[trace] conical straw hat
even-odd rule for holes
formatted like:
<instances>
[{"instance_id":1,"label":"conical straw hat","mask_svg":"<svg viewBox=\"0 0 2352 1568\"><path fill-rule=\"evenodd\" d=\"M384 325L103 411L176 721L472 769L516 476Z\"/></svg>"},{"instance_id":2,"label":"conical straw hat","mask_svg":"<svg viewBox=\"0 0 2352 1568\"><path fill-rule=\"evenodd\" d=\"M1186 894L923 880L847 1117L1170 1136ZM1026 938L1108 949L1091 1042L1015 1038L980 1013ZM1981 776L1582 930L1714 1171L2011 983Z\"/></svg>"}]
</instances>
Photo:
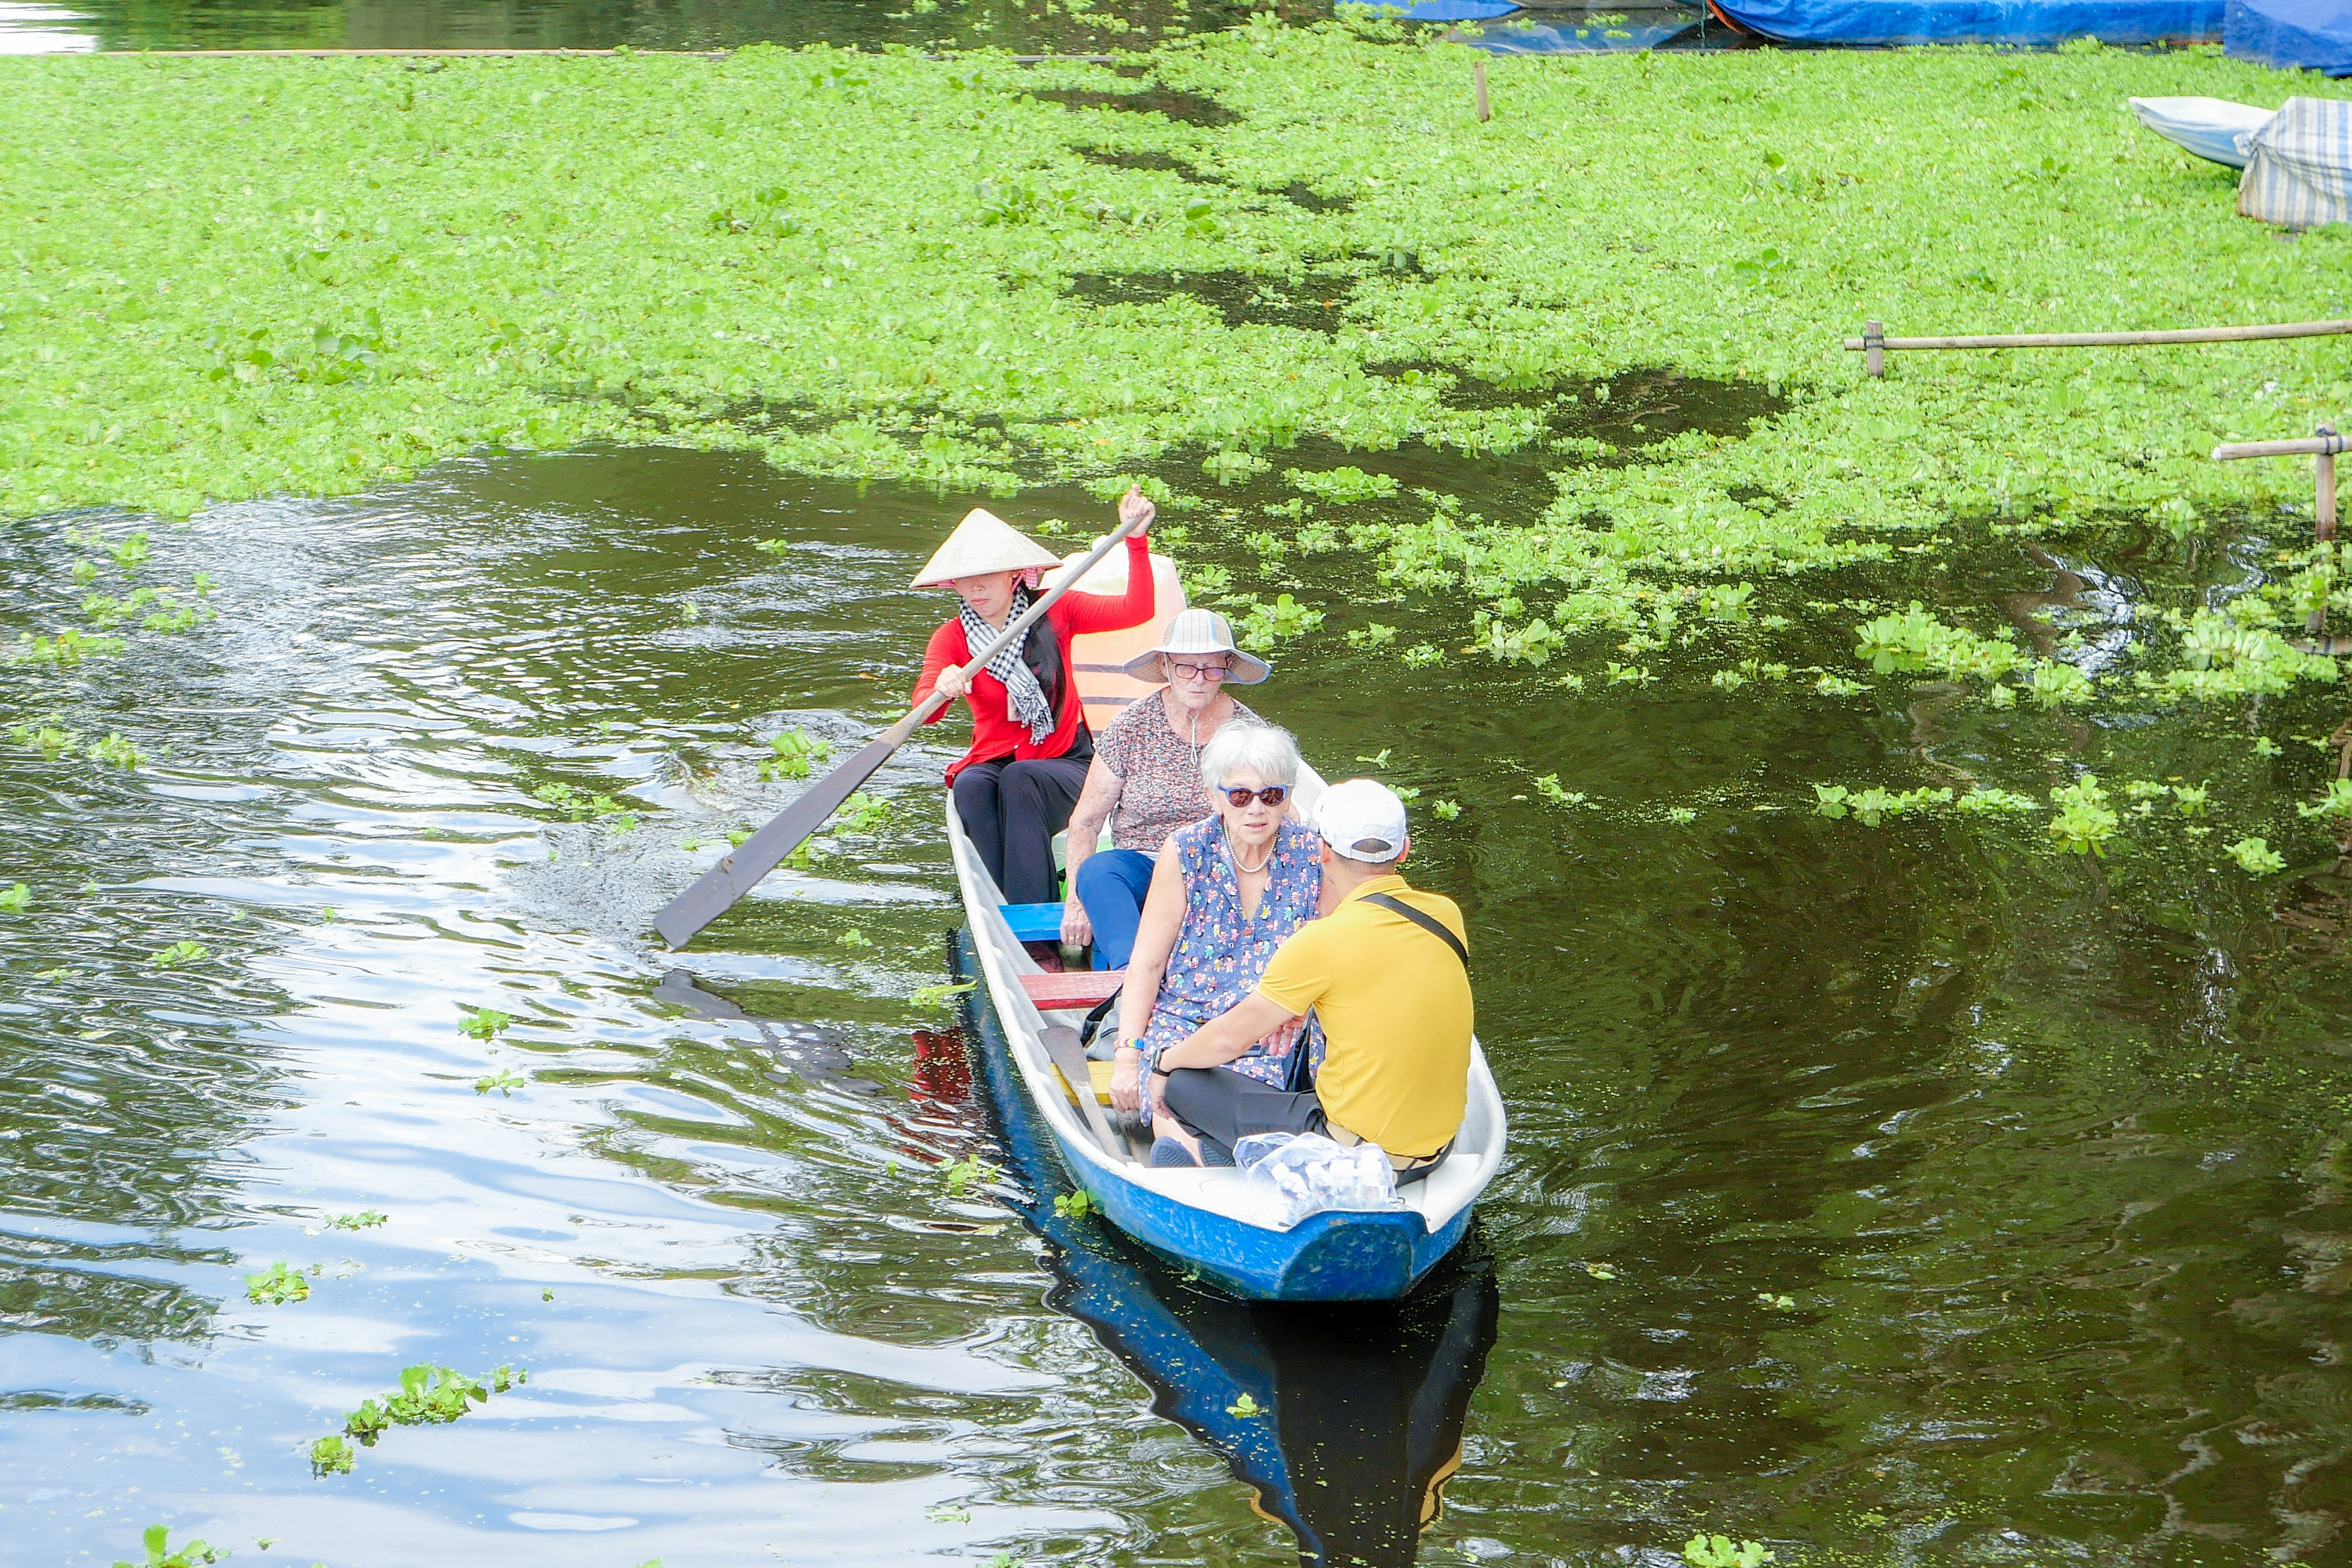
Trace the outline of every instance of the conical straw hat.
<instances>
[{"instance_id":1,"label":"conical straw hat","mask_svg":"<svg viewBox=\"0 0 2352 1568\"><path fill-rule=\"evenodd\" d=\"M984 509L976 508L968 513L947 541L937 551L909 585L919 588L949 584L955 579L997 572L1059 568L1063 559L1034 542Z\"/></svg>"}]
</instances>

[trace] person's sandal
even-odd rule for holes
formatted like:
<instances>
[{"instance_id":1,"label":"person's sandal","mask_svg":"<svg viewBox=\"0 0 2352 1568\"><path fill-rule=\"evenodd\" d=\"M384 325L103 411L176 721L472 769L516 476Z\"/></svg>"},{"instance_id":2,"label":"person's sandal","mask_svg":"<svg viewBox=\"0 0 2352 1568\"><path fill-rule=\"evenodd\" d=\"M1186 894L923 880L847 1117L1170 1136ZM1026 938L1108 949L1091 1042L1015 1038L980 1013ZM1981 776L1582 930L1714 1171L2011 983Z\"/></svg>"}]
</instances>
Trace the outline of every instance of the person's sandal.
<instances>
[{"instance_id":1,"label":"person's sandal","mask_svg":"<svg viewBox=\"0 0 2352 1568\"><path fill-rule=\"evenodd\" d=\"M1179 1140L1162 1135L1156 1139L1151 1149L1150 1165L1155 1168L1198 1168L1199 1163Z\"/></svg>"}]
</instances>

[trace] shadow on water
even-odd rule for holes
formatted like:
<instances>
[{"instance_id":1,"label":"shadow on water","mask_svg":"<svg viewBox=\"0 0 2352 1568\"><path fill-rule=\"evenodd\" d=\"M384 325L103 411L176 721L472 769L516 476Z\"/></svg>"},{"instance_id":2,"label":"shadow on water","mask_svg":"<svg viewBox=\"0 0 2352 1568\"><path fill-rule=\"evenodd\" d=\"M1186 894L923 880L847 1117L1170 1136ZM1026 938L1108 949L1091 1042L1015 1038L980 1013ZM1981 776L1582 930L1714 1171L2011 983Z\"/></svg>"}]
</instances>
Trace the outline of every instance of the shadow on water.
<instances>
[{"instance_id":1,"label":"shadow on water","mask_svg":"<svg viewBox=\"0 0 2352 1568\"><path fill-rule=\"evenodd\" d=\"M1067 293L1096 306L1155 304L1174 298L1189 299L1217 311L1226 327L1269 326L1328 333L1337 330L1349 298L1360 280L1346 274L1309 272L1294 280L1233 269L1194 272L1075 274Z\"/></svg>"},{"instance_id":2,"label":"shadow on water","mask_svg":"<svg viewBox=\"0 0 2352 1568\"><path fill-rule=\"evenodd\" d=\"M1407 1568L1417 1560L1422 1536L1442 1514L1444 1489L1460 1468L1469 1408L1496 1333L1500 1300L1493 1264L1476 1231L1403 1302L1327 1307L1235 1300L1197 1286L1097 1218L1069 1218L1054 1206L1069 1184L1048 1132L1011 1069L1000 1021L977 991L965 1012L992 1124L1027 1190L1012 1201L1026 1223L1053 1245L1047 1261L1058 1281L1047 1301L1079 1319L1152 1390L1152 1406L1225 1458L1234 1475L1254 1488L1256 1511L1290 1528L1304 1568ZM954 948L961 973L977 973L967 940Z\"/></svg>"},{"instance_id":3,"label":"shadow on water","mask_svg":"<svg viewBox=\"0 0 2352 1568\"><path fill-rule=\"evenodd\" d=\"M1128 92L1079 89L1026 89L1026 96L1060 104L1071 109L1099 109L1130 112L1160 114L1172 121L1205 128L1218 128L1237 122L1243 116L1210 96L1155 84Z\"/></svg>"},{"instance_id":4,"label":"shadow on water","mask_svg":"<svg viewBox=\"0 0 2352 1568\"><path fill-rule=\"evenodd\" d=\"M1189 184L1230 188L1231 183L1171 154L1157 150L1120 151L1081 146L1072 149L1087 162L1101 166L1147 172L1173 173ZM1293 182L1276 194L1303 210L1316 214L1348 212L1356 205L1353 196L1322 195L1303 182ZM1158 275L1108 275L1109 279L1132 278L1139 289L1144 279ZM1254 275L1233 273L1235 278L1248 278ZM1195 273L1194 278L1213 276Z\"/></svg>"}]
</instances>

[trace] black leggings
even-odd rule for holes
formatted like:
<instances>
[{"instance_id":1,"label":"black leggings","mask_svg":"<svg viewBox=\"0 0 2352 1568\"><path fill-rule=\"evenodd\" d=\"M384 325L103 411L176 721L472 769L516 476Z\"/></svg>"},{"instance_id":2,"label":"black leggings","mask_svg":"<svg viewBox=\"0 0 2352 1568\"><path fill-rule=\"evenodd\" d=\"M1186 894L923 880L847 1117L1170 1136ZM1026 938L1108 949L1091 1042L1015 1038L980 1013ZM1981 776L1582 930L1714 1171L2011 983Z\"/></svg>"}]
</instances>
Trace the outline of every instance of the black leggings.
<instances>
[{"instance_id":1,"label":"black leggings","mask_svg":"<svg viewBox=\"0 0 2352 1568\"><path fill-rule=\"evenodd\" d=\"M1177 1068L1169 1074L1162 1091L1167 1111L1190 1132L1230 1158L1235 1142L1254 1134L1276 1132L1329 1134L1328 1120L1314 1091L1288 1092L1227 1068ZM1401 1187L1423 1180L1434 1170L1445 1151L1441 1150L1438 1158L1395 1173L1395 1183Z\"/></svg>"},{"instance_id":2,"label":"black leggings","mask_svg":"<svg viewBox=\"0 0 2352 1568\"><path fill-rule=\"evenodd\" d=\"M1059 894L1052 851L1052 838L1066 826L1087 775L1088 762L1066 758L1019 760L1003 759L969 765L957 775L952 794L962 826L1010 904L1034 904L1058 901Z\"/></svg>"},{"instance_id":3,"label":"black leggings","mask_svg":"<svg viewBox=\"0 0 2352 1568\"><path fill-rule=\"evenodd\" d=\"M1313 1092L1287 1092L1225 1068L1174 1069L1168 1075L1162 1091L1167 1111L1188 1131L1230 1156L1234 1143L1243 1137L1266 1132L1326 1133L1327 1122L1318 1100Z\"/></svg>"}]
</instances>

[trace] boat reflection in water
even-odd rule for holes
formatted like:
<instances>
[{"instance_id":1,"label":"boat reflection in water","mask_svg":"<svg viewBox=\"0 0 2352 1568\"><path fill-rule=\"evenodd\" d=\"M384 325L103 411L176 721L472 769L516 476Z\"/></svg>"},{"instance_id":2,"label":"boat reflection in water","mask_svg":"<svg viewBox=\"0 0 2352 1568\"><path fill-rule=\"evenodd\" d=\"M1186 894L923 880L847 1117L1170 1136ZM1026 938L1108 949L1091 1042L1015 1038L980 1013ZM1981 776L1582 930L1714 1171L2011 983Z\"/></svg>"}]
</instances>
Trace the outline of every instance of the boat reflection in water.
<instances>
[{"instance_id":1,"label":"boat reflection in water","mask_svg":"<svg viewBox=\"0 0 2352 1568\"><path fill-rule=\"evenodd\" d=\"M1291 1528L1307 1568L1391 1568L1414 1563L1420 1536L1439 1516L1443 1489L1460 1465L1467 1409L1496 1334L1499 1298L1490 1261L1475 1233L1405 1300L1377 1304L1243 1302L1195 1283L1100 1220L1058 1215L1052 1201L1069 1187L1049 1134L1013 1076L1001 1031L982 994L975 990L970 1007L971 1053L1005 1146L1031 1193L1019 1205L1024 1219L1055 1245L1048 1260L1059 1281L1048 1302L1083 1321L1152 1389L1154 1408L1226 1457L1236 1475L1255 1489L1257 1511Z\"/></svg>"}]
</instances>

